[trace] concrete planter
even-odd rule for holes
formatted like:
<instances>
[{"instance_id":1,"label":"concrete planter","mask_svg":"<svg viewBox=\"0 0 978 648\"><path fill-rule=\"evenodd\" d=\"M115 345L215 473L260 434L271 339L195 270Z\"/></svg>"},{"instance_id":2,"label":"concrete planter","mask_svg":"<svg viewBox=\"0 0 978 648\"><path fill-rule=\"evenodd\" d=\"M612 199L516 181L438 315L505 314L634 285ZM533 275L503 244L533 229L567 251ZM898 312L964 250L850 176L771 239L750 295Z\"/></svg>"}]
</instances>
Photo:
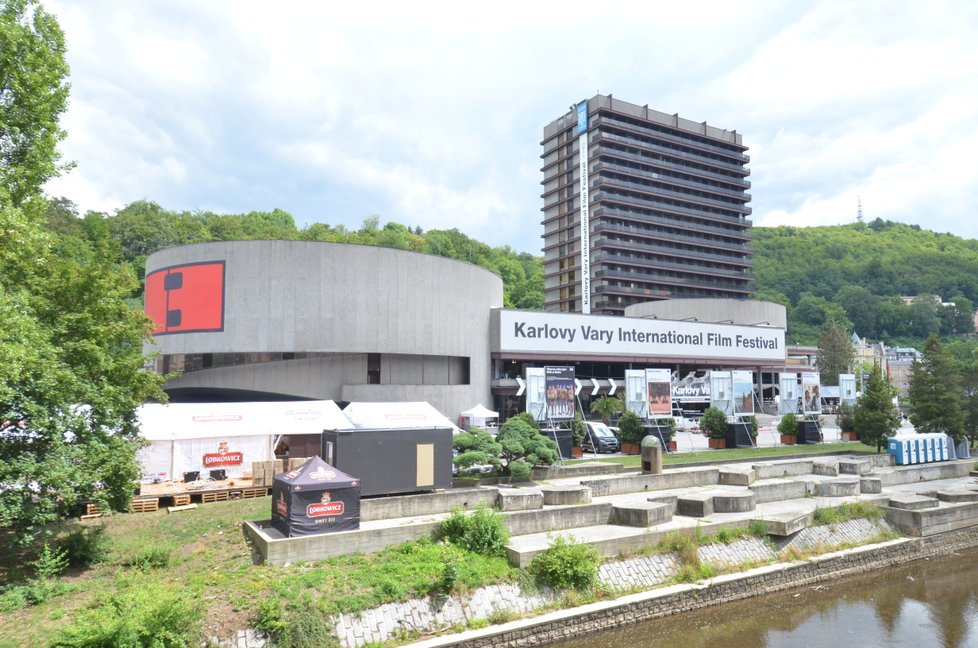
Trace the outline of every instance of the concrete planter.
<instances>
[{"instance_id":1,"label":"concrete planter","mask_svg":"<svg viewBox=\"0 0 978 648\"><path fill-rule=\"evenodd\" d=\"M745 447L753 447L751 435L751 423L728 423L727 427L726 442L726 447L730 448Z\"/></svg>"}]
</instances>

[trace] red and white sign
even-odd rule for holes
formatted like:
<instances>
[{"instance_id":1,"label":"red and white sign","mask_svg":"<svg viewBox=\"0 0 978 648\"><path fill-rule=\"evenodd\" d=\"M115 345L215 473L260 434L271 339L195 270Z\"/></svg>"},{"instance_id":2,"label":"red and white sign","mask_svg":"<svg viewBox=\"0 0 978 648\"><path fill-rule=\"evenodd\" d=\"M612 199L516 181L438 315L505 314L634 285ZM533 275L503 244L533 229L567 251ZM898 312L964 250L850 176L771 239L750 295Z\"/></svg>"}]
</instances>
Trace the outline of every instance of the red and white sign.
<instances>
[{"instance_id":1,"label":"red and white sign","mask_svg":"<svg viewBox=\"0 0 978 648\"><path fill-rule=\"evenodd\" d=\"M276 512L280 515L284 517L288 517L288 507L287 503L284 499L276 500Z\"/></svg>"},{"instance_id":2,"label":"red and white sign","mask_svg":"<svg viewBox=\"0 0 978 648\"><path fill-rule=\"evenodd\" d=\"M323 493L321 502L308 505L306 511L307 517L334 516L338 516L344 514L345 506L343 501L331 501L331 497L328 491Z\"/></svg>"},{"instance_id":3,"label":"red and white sign","mask_svg":"<svg viewBox=\"0 0 978 648\"><path fill-rule=\"evenodd\" d=\"M243 452L229 452L227 453L216 453L203 455L203 465L205 468L225 466L240 465L243 463Z\"/></svg>"}]
</instances>

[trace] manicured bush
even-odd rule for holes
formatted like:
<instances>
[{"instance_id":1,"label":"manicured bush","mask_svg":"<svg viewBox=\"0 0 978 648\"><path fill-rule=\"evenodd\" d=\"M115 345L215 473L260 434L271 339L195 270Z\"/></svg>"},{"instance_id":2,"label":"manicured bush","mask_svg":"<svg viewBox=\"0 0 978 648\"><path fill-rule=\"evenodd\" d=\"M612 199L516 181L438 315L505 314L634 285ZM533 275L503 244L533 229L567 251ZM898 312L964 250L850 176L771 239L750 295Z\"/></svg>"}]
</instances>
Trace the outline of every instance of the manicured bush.
<instances>
[{"instance_id":1,"label":"manicured bush","mask_svg":"<svg viewBox=\"0 0 978 648\"><path fill-rule=\"evenodd\" d=\"M706 409L700 421L700 427L707 436L711 438L718 439L725 438L727 433L727 424L726 417L723 411L716 407L712 406Z\"/></svg>"},{"instance_id":2,"label":"manicured bush","mask_svg":"<svg viewBox=\"0 0 978 648\"><path fill-rule=\"evenodd\" d=\"M798 432L798 422L796 416L791 413L785 413L782 417L777 427L779 434L786 436L796 436Z\"/></svg>"},{"instance_id":3,"label":"manicured bush","mask_svg":"<svg viewBox=\"0 0 978 648\"><path fill-rule=\"evenodd\" d=\"M633 412L629 411L625 411L618 417L618 425L621 443L636 444L640 443L645 434L645 428L643 420Z\"/></svg>"},{"instance_id":4,"label":"manicured bush","mask_svg":"<svg viewBox=\"0 0 978 648\"><path fill-rule=\"evenodd\" d=\"M502 516L498 512L481 505L473 513L468 513L462 509L455 509L442 523L436 535L438 539L450 542L456 546L481 555L492 556L503 556L509 535L503 524Z\"/></svg>"},{"instance_id":5,"label":"manicured bush","mask_svg":"<svg viewBox=\"0 0 978 648\"><path fill-rule=\"evenodd\" d=\"M552 539L550 546L534 558L529 567L529 571L541 582L559 590L571 588L581 591L590 591L597 582L600 557L596 549L586 544L576 542L563 536L557 536Z\"/></svg>"},{"instance_id":6,"label":"manicured bush","mask_svg":"<svg viewBox=\"0 0 978 648\"><path fill-rule=\"evenodd\" d=\"M528 481L532 470L530 464L522 460L514 460L509 467L511 478L513 482L521 482Z\"/></svg>"}]
</instances>

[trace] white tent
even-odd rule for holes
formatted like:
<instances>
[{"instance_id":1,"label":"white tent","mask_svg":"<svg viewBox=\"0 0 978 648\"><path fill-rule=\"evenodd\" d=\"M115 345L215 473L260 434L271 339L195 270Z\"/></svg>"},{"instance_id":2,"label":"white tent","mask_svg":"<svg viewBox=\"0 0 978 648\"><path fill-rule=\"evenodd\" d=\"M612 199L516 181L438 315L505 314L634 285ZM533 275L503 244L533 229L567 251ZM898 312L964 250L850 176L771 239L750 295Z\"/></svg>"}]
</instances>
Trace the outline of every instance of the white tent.
<instances>
[{"instance_id":1,"label":"white tent","mask_svg":"<svg viewBox=\"0 0 978 648\"><path fill-rule=\"evenodd\" d=\"M274 459L273 447L281 436L291 439L311 439L317 451L322 429L344 429L352 426L333 401L297 401L285 402L147 404L138 409L140 433L150 444L139 451L144 480L180 480L186 472L199 471L204 478L210 469L224 469L229 477L240 477L250 469L253 462Z\"/></svg>"},{"instance_id":2,"label":"white tent","mask_svg":"<svg viewBox=\"0 0 978 648\"><path fill-rule=\"evenodd\" d=\"M477 426L485 428L488 419L498 419L499 415L498 412L491 411L480 403L474 407L460 413L461 417L467 418L469 422L467 427Z\"/></svg>"},{"instance_id":3,"label":"white tent","mask_svg":"<svg viewBox=\"0 0 978 648\"><path fill-rule=\"evenodd\" d=\"M356 428L374 429L397 428L437 427L451 427L455 433L459 431L458 427L450 420L428 403L422 402L352 402L342 412Z\"/></svg>"}]
</instances>

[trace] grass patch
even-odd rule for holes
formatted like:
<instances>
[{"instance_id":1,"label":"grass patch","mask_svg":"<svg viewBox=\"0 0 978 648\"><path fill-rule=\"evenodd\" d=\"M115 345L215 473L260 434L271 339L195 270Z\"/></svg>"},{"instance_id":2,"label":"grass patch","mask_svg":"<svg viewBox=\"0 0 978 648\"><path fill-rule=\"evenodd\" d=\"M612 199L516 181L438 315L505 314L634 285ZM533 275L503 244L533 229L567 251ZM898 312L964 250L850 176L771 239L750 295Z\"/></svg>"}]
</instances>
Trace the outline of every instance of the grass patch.
<instances>
[{"instance_id":1,"label":"grass patch","mask_svg":"<svg viewBox=\"0 0 978 648\"><path fill-rule=\"evenodd\" d=\"M884 515L884 511L874 504L866 502L853 502L834 507L828 507L816 509L813 517L815 525L832 525L855 519L880 520Z\"/></svg>"}]
</instances>

